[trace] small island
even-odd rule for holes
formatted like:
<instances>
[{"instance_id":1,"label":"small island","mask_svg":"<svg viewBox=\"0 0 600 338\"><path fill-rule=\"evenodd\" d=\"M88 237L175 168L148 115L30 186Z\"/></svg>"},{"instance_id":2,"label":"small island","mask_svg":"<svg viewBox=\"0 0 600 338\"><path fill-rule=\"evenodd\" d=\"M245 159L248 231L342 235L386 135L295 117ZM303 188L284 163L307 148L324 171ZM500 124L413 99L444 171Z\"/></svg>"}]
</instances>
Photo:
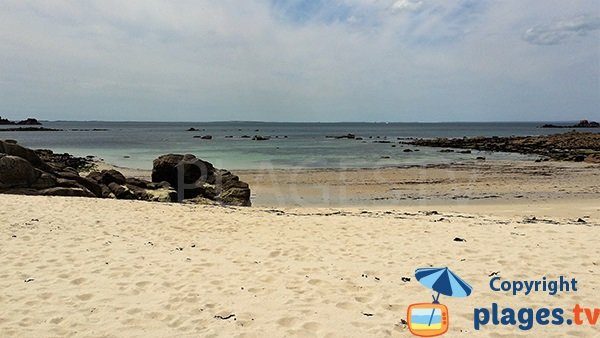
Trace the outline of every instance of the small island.
<instances>
[{"instance_id":1,"label":"small island","mask_svg":"<svg viewBox=\"0 0 600 338\"><path fill-rule=\"evenodd\" d=\"M545 124L540 127L542 128L600 128L600 123L592 121L585 120L581 120L580 122L574 125L565 125Z\"/></svg>"},{"instance_id":2,"label":"small island","mask_svg":"<svg viewBox=\"0 0 600 338\"><path fill-rule=\"evenodd\" d=\"M15 122L16 121L11 121L7 119L0 116L0 125L43 125L37 119L33 118L27 118L27 119Z\"/></svg>"}]
</instances>

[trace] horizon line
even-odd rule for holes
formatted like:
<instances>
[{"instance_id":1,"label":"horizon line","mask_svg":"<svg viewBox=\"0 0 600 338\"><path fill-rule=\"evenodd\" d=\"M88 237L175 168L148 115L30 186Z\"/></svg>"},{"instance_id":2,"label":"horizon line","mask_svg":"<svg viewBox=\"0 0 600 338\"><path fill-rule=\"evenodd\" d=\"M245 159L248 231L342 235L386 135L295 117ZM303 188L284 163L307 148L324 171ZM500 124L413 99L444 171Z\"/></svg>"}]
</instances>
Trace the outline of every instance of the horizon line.
<instances>
[{"instance_id":1,"label":"horizon line","mask_svg":"<svg viewBox=\"0 0 600 338\"><path fill-rule=\"evenodd\" d=\"M78 120L58 119L54 120L46 119L39 119L40 122L110 122L133 123L273 123L282 124L286 123L293 124L339 124L343 123L354 124L425 124L448 123L522 123L569 123L582 121L581 119L573 120L501 120L479 121L468 120L454 121L275 121L253 120L222 120L200 121L173 120L169 121L165 120L100 120L96 119L90 120ZM591 122L595 121L587 119Z\"/></svg>"}]
</instances>

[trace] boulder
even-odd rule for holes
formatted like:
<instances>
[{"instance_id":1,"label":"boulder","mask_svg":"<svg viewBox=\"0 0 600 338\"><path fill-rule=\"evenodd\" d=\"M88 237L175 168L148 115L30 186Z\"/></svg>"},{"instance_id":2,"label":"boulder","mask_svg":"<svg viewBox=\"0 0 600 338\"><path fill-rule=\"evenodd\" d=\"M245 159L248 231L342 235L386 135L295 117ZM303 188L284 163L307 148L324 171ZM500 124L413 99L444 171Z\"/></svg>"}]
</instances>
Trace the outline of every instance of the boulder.
<instances>
[{"instance_id":1,"label":"boulder","mask_svg":"<svg viewBox=\"0 0 600 338\"><path fill-rule=\"evenodd\" d=\"M84 188L64 187L55 187L41 190L37 190L40 195L53 196L57 196L80 197L96 197L93 193L88 190Z\"/></svg>"},{"instance_id":2,"label":"boulder","mask_svg":"<svg viewBox=\"0 0 600 338\"><path fill-rule=\"evenodd\" d=\"M171 188L159 188L161 189L150 190L146 190L147 199L148 201L161 202L177 202L178 197L177 195L177 191Z\"/></svg>"},{"instance_id":3,"label":"boulder","mask_svg":"<svg viewBox=\"0 0 600 338\"><path fill-rule=\"evenodd\" d=\"M100 183L101 193L101 197L104 198L109 198L116 199L116 196L112 192L108 186L101 184Z\"/></svg>"},{"instance_id":4,"label":"boulder","mask_svg":"<svg viewBox=\"0 0 600 338\"><path fill-rule=\"evenodd\" d=\"M157 182L166 181L177 190L178 188L178 173L180 170L183 174L183 183L186 185L191 185L200 181L202 182L207 181L208 178L214 175L215 169L211 163L201 160L190 154L183 155L175 154L170 154L166 155L163 155L153 161L152 182Z\"/></svg>"},{"instance_id":5,"label":"boulder","mask_svg":"<svg viewBox=\"0 0 600 338\"><path fill-rule=\"evenodd\" d=\"M148 200L148 196L146 190L146 189L133 185L127 184L124 186L128 189L134 194L135 198L135 199L142 200Z\"/></svg>"},{"instance_id":6,"label":"boulder","mask_svg":"<svg viewBox=\"0 0 600 338\"><path fill-rule=\"evenodd\" d=\"M62 178L58 178L57 181L57 185L60 187L82 188L83 188L77 181L73 180L66 179Z\"/></svg>"},{"instance_id":7,"label":"boulder","mask_svg":"<svg viewBox=\"0 0 600 338\"><path fill-rule=\"evenodd\" d=\"M116 183L122 185L126 183L126 179L123 174L116 170L112 169L110 170L94 171L88 174L87 178L94 180L97 184L103 184L108 186L111 183Z\"/></svg>"},{"instance_id":8,"label":"boulder","mask_svg":"<svg viewBox=\"0 0 600 338\"><path fill-rule=\"evenodd\" d=\"M126 178L126 184L135 186L143 188L147 188L150 182L141 179L135 178L129 177L131 178Z\"/></svg>"},{"instance_id":9,"label":"boulder","mask_svg":"<svg viewBox=\"0 0 600 338\"><path fill-rule=\"evenodd\" d=\"M239 181L237 185L223 191L215 199L227 205L244 206L251 206L250 197L251 193L249 188L247 184Z\"/></svg>"},{"instance_id":10,"label":"boulder","mask_svg":"<svg viewBox=\"0 0 600 338\"><path fill-rule=\"evenodd\" d=\"M18 156L7 155L0 157L0 188L30 187L36 181L40 174L27 160Z\"/></svg>"},{"instance_id":11,"label":"boulder","mask_svg":"<svg viewBox=\"0 0 600 338\"><path fill-rule=\"evenodd\" d=\"M128 188L127 186L118 184L118 183L113 182L108 185L108 187L113 194L114 194L117 199L127 199L132 200L137 199L135 193Z\"/></svg>"},{"instance_id":12,"label":"boulder","mask_svg":"<svg viewBox=\"0 0 600 338\"><path fill-rule=\"evenodd\" d=\"M43 170L47 170L47 166L33 150L23 147L15 143L0 141L0 153L4 153L8 155L17 156L23 158L35 167Z\"/></svg>"},{"instance_id":13,"label":"boulder","mask_svg":"<svg viewBox=\"0 0 600 338\"><path fill-rule=\"evenodd\" d=\"M96 196L98 197L102 197L103 195L103 191L100 184L99 184L95 181L89 178L85 177L78 176L75 180L75 181L90 191Z\"/></svg>"},{"instance_id":14,"label":"boulder","mask_svg":"<svg viewBox=\"0 0 600 338\"><path fill-rule=\"evenodd\" d=\"M213 165L208 162L199 159L192 155L184 155L171 154L161 156L155 160L152 175L153 184L163 181L167 182L185 199L194 199L199 197L221 202L224 204L250 206L250 189L246 183L239 181L239 177L228 171L215 169ZM180 173L183 175L182 180L184 184L180 186L178 181ZM148 185L149 188L154 185Z\"/></svg>"},{"instance_id":15,"label":"boulder","mask_svg":"<svg viewBox=\"0 0 600 338\"><path fill-rule=\"evenodd\" d=\"M31 188L36 189L45 189L49 188L54 187L58 184L57 179L54 175L44 172L38 170L38 174L39 176L35 182L31 185Z\"/></svg>"}]
</instances>

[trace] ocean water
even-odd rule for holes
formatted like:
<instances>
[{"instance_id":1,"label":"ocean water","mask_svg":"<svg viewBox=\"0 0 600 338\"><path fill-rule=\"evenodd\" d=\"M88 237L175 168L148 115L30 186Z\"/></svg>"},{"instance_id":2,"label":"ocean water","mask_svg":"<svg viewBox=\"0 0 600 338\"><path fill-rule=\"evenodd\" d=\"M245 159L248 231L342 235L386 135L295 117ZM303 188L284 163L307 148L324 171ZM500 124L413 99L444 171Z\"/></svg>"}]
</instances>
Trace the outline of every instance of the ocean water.
<instances>
[{"instance_id":1,"label":"ocean water","mask_svg":"<svg viewBox=\"0 0 600 338\"><path fill-rule=\"evenodd\" d=\"M51 149L59 153L67 152L79 156L94 155L112 164L125 167L144 169L152 169L152 160L162 154L171 153L191 153L221 168L234 169L305 168L361 168L448 163L473 159L478 156L485 156L489 159L531 159L537 156L502 153L473 152L472 154L440 153L438 148L418 147L399 144L398 138L415 138L485 136L536 135L565 132L565 129L543 129L538 127L546 122L510 123L279 123L245 122L213 122L209 123L189 122L166 123L160 122L71 122L58 121L44 123L45 127L65 130L54 132L0 132L0 139L14 139L26 147ZM325 137L343 135L353 133L364 140L333 139ZM272 136L268 141L257 141L239 137L243 135ZM203 140L192 137L196 135L211 135L213 140ZM105 131L76 131L72 129L108 129ZM376 142L386 140L397 146ZM186 131L191 127L201 130L196 132ZM420 151L402 152L407 148Z\"/></svg>"}]
</instances>

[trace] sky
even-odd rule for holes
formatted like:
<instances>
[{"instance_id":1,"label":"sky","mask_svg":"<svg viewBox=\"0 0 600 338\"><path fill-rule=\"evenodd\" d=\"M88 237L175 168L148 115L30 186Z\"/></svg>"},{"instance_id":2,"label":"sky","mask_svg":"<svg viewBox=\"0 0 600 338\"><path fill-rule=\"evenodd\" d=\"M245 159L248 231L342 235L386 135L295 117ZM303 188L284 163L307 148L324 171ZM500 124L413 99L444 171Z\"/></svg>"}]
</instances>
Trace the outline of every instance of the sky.
<instances>
[{"instance_id":1,"label":"sky","mask_svg":"<svg viewBox=\"0 0 600 338\"><path fill-rule=\"evenodd\" d=\"M568 121L586 118L600 120L600 1L448 0L224 0L214 1L192 0L102 0L56 1L4 0L0 2L0 116L18 119L30 116L53 120L201 121L346 121L393 122L472 121Z\"/></svg>"}]
</instances>

